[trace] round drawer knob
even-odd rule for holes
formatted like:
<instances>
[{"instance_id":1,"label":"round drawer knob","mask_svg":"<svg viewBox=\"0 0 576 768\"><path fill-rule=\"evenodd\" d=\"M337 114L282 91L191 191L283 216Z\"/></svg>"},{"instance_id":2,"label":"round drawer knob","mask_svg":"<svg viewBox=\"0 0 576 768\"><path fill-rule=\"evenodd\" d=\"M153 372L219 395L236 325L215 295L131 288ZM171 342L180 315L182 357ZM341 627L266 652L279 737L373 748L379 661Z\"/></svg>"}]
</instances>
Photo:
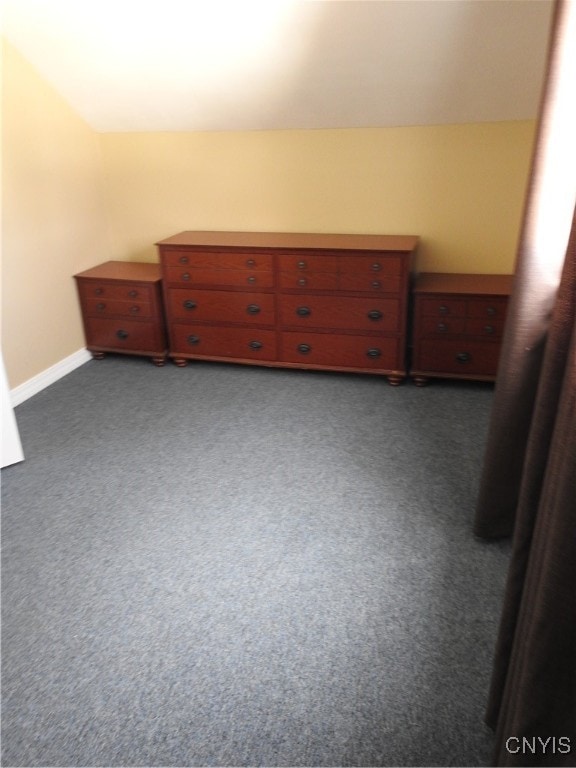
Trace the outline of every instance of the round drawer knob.
<instances>
[{"instance_id":1,"label":"round drawer knob","mask_svg":"<svg viewBox=\"0 0 576 768\"><path fill-rule=\"evenodd\" d=\"M461 352L457 354L455 358L458 363L464 364L470 361L471 359L471 354L467 352Z\"/></svg>"},{"instance_id":2,"label":"round drawer knob","mask_svg":"<svg viewBox=\"0 0 576 768\"><path fill-rule=\"evenodd\" d=\"M98 311L102 311L105 309L106 305L105 303L101 302L99 302L96 307Z\"/></svg>"},{"instance_id":3,"label":"round drawer knob","mask_svg":"<svg viewBox=\"0 0 576 768\"><path fill-rule=\"evenodd\" d=\"M197 306L196 302L192 300L185 300L183 303L184 308L188 310L191 310L196 308Z\"/></svg>"},{"instance_id":4,"label":"round drawer knob","mask_svg":"<svg viewBox=\"0 0 576 768\"><path fill-rule=\"evenodd\" d=\"M379 271L382 269L382 265L380 263L376 262L377 263L373 263L371 266L372 271Z\"/></svg>"},{"instance_id":5,"label":"round drawer knob","mask_svg":"<svg viewBox=\"0 0 576 768\"><path fill-rule=\"evenodd\" d=\"M130 290L128 294L129 297L134 298L138 296L138 291L133 289L134 290Z\"/></svg>"},{"instance_id":6,"label":"round drawer knob","mask_svg":"<svg viewBox=\"0 0 576 768\"><path fill-rule=\"evenodd\" d=\"M190 273L186 272L181 275L181 279L184 281L189 281L191 276L190 277Z\"/></svg>"},{"instance_id":7,"label":"round drawer knob","mask_svg":"<svg viewBox=\"0 0 576 768\"><path fill-rule=\"evenodd\" d=\"M134 305L130 308L130 312L133 314L137 314L140 310L140 308L138 305Z\"/></svg>"},{"instance_id":8,"label":"round drawer knob","mask_svg":"<svg viewBox=\"0 0 576 768\"><path fill-rule=\"evenodd\" d=\"M496 315L496 308L491 306L489 307L488 307L486 311L489 316L493 316Z\"/></svg>"},{"instance_id":9,"label":"round drawer knob","mask_svg":"<svg viewBox=\"0 0 576 768\"><path fill-rule=\"evenodd\" d=\"M256 277L252 276L250 276L247 278L247 282L250 284L255 284L256 282Z\"/></svg>"},{"instance_id":10,"label":"round drawer knob","mask_svg":"<svg viewBox=\"0 0 576 768\"><path fill-rule=\"evenodd\" d=\"M253 350L259 350L263 347L263 343L259 341L255 340L249 342L248 346Z\"/></svg>"},{"instance_id":11,"label":"round drawer knob","mask_svg":"<svg viewBox=\"0 0 576 768\"><path fill-rule=\"evenodd\" d=\"M188 264L189 262L189 258L186 256L180 256L179 261L180 264Z\"/></svg>"},{"instance_id":12,"label":"round drawer knob","mask_svg":"<svg viewBox=\"0 0 576 768\"><path fill-rule=\"evenodd\" d=\"M101 296L104 292L104 289L99 287L94 290L95 295Z\"/></svg>"},{"instance_id":13,"label":"round drawer knob","mask_svg":"<svg viewBox=\"0 0 576 768\"><path fill-rule=\"evenodd\" d=\"M127 339L129 334L124 330L118 330L116 334L116 335L118 339L123 340Z\"/></svg>"},{"instance_id":14,"label":"round drawer knob","mask_svg":"<svg viewBox=\"0 0 576 768\"><path fill-rule=\"evenodd\" d=\"M494 326L490 325L486 325L484 328L485 333L486 333L489 335L493 335L495 332L495 330Z\"/></svg>"},{"instance_id":15,"label":"round drawer knob","mask_svg":"<svg viewBox=\"0 0 576 768\"><path fill-rule=\"evenodd\" d=\"M442 333L447 331L448 330L448 326L444 323L438 323L437 326L437 330Z\"/></svg>"},{"instance_id":16,"label":"round drawer knob","mask_svg":"<svg viewBox=\"0 0 576 768\"><path fill-rule=\"evenodd\" d=\"M297 282L299 286L306 286L308 282L306 278L299 278Z\"/></svg>"},{"instance_id":17,"label":"round drawer knob","mask_svg":"<svg viewBox=\"0 0 576 768\"><path fill-rule=\"evenodd\" d=\"M305 317L311 315L311 311L309 307L303 306L301 306L296 309L296 314L300 316Z\"/></svg>"},{"instance_id":18,"label":"round drawer knob","mask_svg":"<svg viewBox=\"0 0 576 768\"><path fill-rule=\"evenodd\" d=\"M448 313L448 307L444 305L441 305L439 308L439 313L444 315Z\"/></svg>"},{"instance_id":19,"label":"round drawer knob","mask_svg":"<svg viewBox=\"0 0 576 768\"><path fill-rule=\"evenodd\" d=\"M252 315L259 314L261 310L260 306L256 304L249 304L246 309L247 313Z\"/></svg>"},{"instance_id":20,"label":"round drawer knob","mask_svg":"<svg viewBox=\"0 0 576 768\"><path fill-rule=\"evenodd\" d=\"M371 282L371 287L375 289L377 289L382 287L381 281L377 280L375 280Z\"/></svg>"},{"instance_id":21,"label":"round drawer knob","mask_svg":"<svg viewBox=\"0 0 576 768\"><path fill-rule=\"evenodd\" d=\"M381 350L378 348L371 348L367 350L366 355L371 358L377 358L381 356Z\"/></svg>"},{"instance_id":22,"label":"round drawer knob","mask_svg":"<svg viewBox=\"0 0 576 768\"><path fill-rule=\"evenodd\" d=\"M380 320L382 317L382 312L378 310L372 310L367 313L367 317L371 320L376 321Z\"/></svg>"},{"instance_id":23,"label":"round drawer knob","mask_svg":"<svg viewBox=\"0 0 576 768\"><path fill-rule=\"evenodd\" d=\"M198 345L200 341L200 337L196 335L188 335L187 340L188 344L193 345Z\"/></svg>"},{"instance_id":24,"label":"round drawer knob","mask_svg":"<svg viewBox=\"0 0 576 768\"><path fill-rule=\"evenodd\" d=\"M256 263L254 259L248 259L246 262L246 266L252 268L256 266Z\"/></svg>"},{"instance_id":25,"label":"round drawer knob","mask_svg":"<svg viewBox=\"0 0 576 768\"><path fill-rule=\"evenodd\" d=\"M311 346L303 343L298 345L297 350L300 354L309 354L311 351Z\"/></svg>"},{"instance_id":26,"label":"round drawer knob","mask_svg":"<svg viewBox=\"0 0 576 768\"><path fill-rule=\"evenodd\" d=\"M306 269L307 265L307 263L303 260L299 261L298 260L297 265L298 269Z\"/></svg>"}]
</instances>

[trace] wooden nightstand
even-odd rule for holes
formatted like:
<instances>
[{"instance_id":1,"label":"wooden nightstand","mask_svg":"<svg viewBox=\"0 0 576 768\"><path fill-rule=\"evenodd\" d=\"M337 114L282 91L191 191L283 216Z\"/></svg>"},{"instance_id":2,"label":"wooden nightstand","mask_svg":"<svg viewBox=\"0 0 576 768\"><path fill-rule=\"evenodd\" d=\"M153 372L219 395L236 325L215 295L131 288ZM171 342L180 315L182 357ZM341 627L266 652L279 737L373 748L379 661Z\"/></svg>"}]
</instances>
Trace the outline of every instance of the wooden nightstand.
<instances>
[{"instance_id":1,"label":"wooden nightstand","mask_svg":"<svg viewBox=\"0 0 576 768\"><path fill-rule=\"evenodd\" d=\"M413 336L413 354L410 374L417 385L422 386L432 377L494 381L496 376L507 307L513 279L510 275L421 273L415 280L413 288L414 315Z\"/></svg>"},{"instance_id":2,"label":"wooden nightstand","mask_svg":"<svg viewBox=\"0 0 576 768\"><path fill-rule=\"evenodd\" d=\"M109 261L75 275L81 307L87 348L94 358L101 358L108 352L149 356L158 367L164 365L167 353L161 294L161 272L158 264Z\"/></svg>"}]
</instances>

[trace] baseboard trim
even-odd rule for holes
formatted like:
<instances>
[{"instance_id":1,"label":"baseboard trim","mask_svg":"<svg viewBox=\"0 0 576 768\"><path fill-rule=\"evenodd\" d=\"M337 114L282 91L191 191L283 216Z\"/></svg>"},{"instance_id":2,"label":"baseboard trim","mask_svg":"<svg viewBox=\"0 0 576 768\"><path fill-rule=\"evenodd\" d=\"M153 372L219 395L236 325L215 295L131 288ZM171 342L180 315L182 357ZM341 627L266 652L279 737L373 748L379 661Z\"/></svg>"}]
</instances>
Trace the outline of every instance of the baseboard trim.
<instances>
[{"instance_id":1,"label":"baseboard trim","mask_svg":"<svg viewBox=\"0 0 576 768\"><path fill-rule=\"evenodd\" d=\"M22 403L69 373L92 359L91 354L85 349L80 349L57 363L28 380L10 391L11 400L14 407Z\"/></svg>"}]
</instances>

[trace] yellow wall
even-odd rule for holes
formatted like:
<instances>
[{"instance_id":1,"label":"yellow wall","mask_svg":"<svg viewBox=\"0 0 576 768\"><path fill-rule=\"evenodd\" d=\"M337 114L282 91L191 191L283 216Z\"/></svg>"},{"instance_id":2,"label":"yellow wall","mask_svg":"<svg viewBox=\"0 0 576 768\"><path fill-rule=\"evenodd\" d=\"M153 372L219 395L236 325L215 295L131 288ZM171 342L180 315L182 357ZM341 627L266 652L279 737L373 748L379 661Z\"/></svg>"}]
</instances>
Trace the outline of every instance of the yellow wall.
<instances>
[{"instance_id":1,"label":"yellow wall","mask_svg":"<svg viewBox=\"0 0 576 768\"><path fill-rule=\"evenodd\" d=\"M98 137L5 40L3 47L2 140L2 346L10 387L15 387L81 349L84 345L73 274L107 258L109 251L101 183L101 163Z\"/></svg>"},{"instance_id":2,"label":"yellow wall","mask_svg":"<svg viewBox=\"0 0 576 768\"><path fill-rule=\"evenodd\" d=\"M509 273L513 267L535 126L533 122L504 122L484 124L343 130L189 133L106 134L101 136L108 208L112 227L114 257L151 261L157 258L153 242L182 230L193 229L419 234L422 238L418 270Z\"/></svg>"},{"instance_id":3,"label":"yellow wall","mask_svg":"<svg viewBox=\"0 0 576 768\"><path fill-rule=\"evenodd\" d=\"M95 134L17 52L5 42L3 53L3 200L2 204L3 352L11 388L17 386L85 346L72 274L108 259L156 261L155 241L185 229L383 233L416 234L422 236L418 270L509 273L513 267L535 126L533 122L395 128L297 131L112 134Z\"/></svg>"}]
</instances>

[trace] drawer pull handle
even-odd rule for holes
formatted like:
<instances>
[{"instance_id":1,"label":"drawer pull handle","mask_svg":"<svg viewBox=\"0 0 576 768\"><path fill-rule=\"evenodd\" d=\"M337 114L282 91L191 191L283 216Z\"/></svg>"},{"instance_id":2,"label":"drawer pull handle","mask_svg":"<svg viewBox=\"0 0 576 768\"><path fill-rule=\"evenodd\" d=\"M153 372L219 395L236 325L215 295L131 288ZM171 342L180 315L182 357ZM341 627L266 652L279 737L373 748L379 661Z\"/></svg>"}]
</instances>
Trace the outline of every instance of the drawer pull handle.
<instances>
[{"instance_id":1,"label":"drawer pull handle","mask_svg":"<svg viewBox=\"0 0 576 768\"><path fill-rule=\"evenodd\" d=\"M306 278L301 278L297 280L299 286L306 286L308 282Z\"/></svg>"},{"instance_id":2,"label":"drawer pull handle","mask_svg":"<svg viewBox=\"0 0 576 768\"><path fill-rule=\"evenodd\" d=\"M380 271L382 268L381 264L376 262L375 264L374 262L371 266L372 271Z\"/></svg>"},{"instance_id":3,"label":"drawer pull handle","mask_svg":"<svg viewBox=\"0 0 576 768\"><path fill-rule=\"evenodd\" d=\"M246 266L251 267L251 268L256 266L256 263L254 259L248 259L246 262Z\"/></svg>"},{"instance_id":4,"label":"drawer pull handle","mask_svg":"<svg viewBox=\"0 0 576 768\"><path fill-rule=\"evenodd\" d=\"M447 306L443 305L442 304L439 308L439 313L443 315L448 314L449 310Z\"/></svg>"},{"instance_id":5,"label":"drawer pull handle","mask_svg":"<svg viewBox=\"0 0 576 768\"><path fill-rule=\"evenodd\" d=\"M136 298L138 295L138 291L133 289L129 291L128 296L131 298Z\"/></svg>"},{"instance_id":6,"label":"drawer pull handle","mask_svg":"<svg viewBox=\"0 0 576 768\"><path fill-rule=\"evenodd\" d=\"M381 350L378 348L371 348L367 350L366 355L371 358L377 358L381 356Z\"/></svg>"},{"instance_id":7,"label":"drawer pull handle","mask_svg":"<svg viewBox=\"0 0 576 768\"><path fill-rule=\"evenodd\" d=\"M448 326L444 323L438 323L437 326L437 330L442 333L447 332L448 328Z\"/></svg>"},{"instance_id":8,"label":"drawer pull handle","mask_svg":"<svg viewBox=\"0 0 576 768\"><path fill-rule=\"evenodd\" d=\"M486 325L484 328L484 330L487 334L491 335L495 333L495 329L494 326L490 325Z\"/></svg>"},{"instance_id":9,"label":"drawer pull handle","mask_svg":"<svg viewBox=\"0 0 576 768\"><path fill-rule=\"evenodd\" d=\"M488 307L486 311L489 316L493 316L496 315L496 308L491 306L489 307Z\"/></svg>"},{"instance_id":10,"label":"drawer pull handle","mask_svg":"<svg viewBox=\"0 0 576 768\"><path fill-rule=\"evenodd\" d=\"M106 308L106 304L102 302L99 302L97 305L97 310L102 311Z\"/></svg>"},{"instance_id":11,"label":"drawer pull handle","mask_svg":"<svg viewBox=\"0 0 576 768\"><path fill-rule=\"evenodd\" d=\"M251 341L250 341L248 345L251 349L255 350L259 350L263 347L263 343L259 341L255 340Z\"/></svg>"},{"instance_id":12,"label":"drawer pull handle","mask_svg":"<svg viewBox=\"0 0 576 768\"><path fill-rule=\"evenodd\" d=\"M188 343L191 345L195 345L199 344L200 340L200 337L196 335L189 335L187 338Z\"/></svg>"},{"instance_id":13,"label":"drawer pull handle","mask_svg":"<svg viewBox=\"0 0 576 768\"><path fill-rule=\"evenodd\" d=\"M301 260L302 261L298 261L297 265L298 269L300 269L302 270L307 268L307 264L305 261Z\"/></svg>"},{"instance_id":14,"label":"drawer pull handle","mask_svg":"<svg viewBox=\"0 0 576 768\"><path fill-rule=\"evenodd\" d=\"M467 352L461 352L456 355L456 361L463 364L469 362L471 359L471 354Z\"/></svg>"},{"instance_id":15,"label":"drawer pull handle","mask_svg":"<svg viewBox=\"0 0 576 768\"><path fill-rule=\"evenodd\" d=\"M260 306L256 304L251 304L247 306L246 310L248 314L253 314L251 315L259 314L261 310Z\"/></svg>"},{"instance_id":16,"label":"drawer pull handle","mask_svg":"<svg viewBox=\"0 0 576 768\"><path fill-rule=\"evenodd\" d=\"M300 354L309 354L311 351L311 346L303 343L298 345L297 350Z\"/></svg>"},{"instance_id":17,"label":"drawer pull handle","mask_svg":"<svg viewBox=\"0 0 576 768\"><path fill-rule=\"evenodd\" d=\"M181 279L184 281L189 281L190 279L190 273L186 272L181 275Z\"/></svg>"},{"instance_id":18,"label":"drawer pull handle","mask_svg":"<svg viewBox=\"0 0 576 768\"><path fill-rule=\"evenodd\" d=\"M371 320L372 320L376 321L381 319L382 317L382 312L378 310L372 310L367 313L367 317Z\"/></svg>"},{"instance_id":19,"label":"drawer pull handle","mask_svg":"<svg viewBox=\"0 0 576 768\"><path fill-rule=\"evenodd\" d=\"M189 262L189 258L186 256L180 256L179 261L180 264L188 264Z\"/></svg>"},{"instance_id":20,"label":"drawer pull handle","mask_svg":"<svg viewBox=\"0 0 576 768\"><path fill-rule=\"evenodd\" d=\"M140 311L140 307L137 305L133 305L130 309L130 311L132 314L136 314L137 313Z\"/></svg>"},{"instance_id":21,"label":"drawer pull handle","mask_svg":"<svg viewBox=\"0 0 576 768\"><path fill-rule=\"evenodd\" d=\"M116 335L118 339L123 340L127 339L129 334L124 330L118 330L116 334Z\"/></svg>"},{"instance_id":22,"label":"drawer pull handle","mask_svg":"<svg viewBox=\"0 0 576 768\"><path fill-rule=\"evenodd\" d=\"M101 296L104 292L104 289L99 287L94 290L95 295Z\"/></svg>"},{"instance_id":23,"label":"drawer pull handle","mask_svg":"<svg viewBox=\"0 0 576 768\"><path fill-rule=\"evenodd\" d=\"M377 289L382 287L381 281L375 280L376 281L372 281L371 286L373 288Z\"/></svg>"},{"instance_id":24,"label":"drawer pull handle","mask_svg":"<svg viewBox=\"0 0 576 768\"><path fill-rule=\"evenodd\" d=\"M191 300L185 300L183 303L184 308L189 310L194 309L196 308L197 304L197 303Z\"/></svg>"},{"instance_id":25,"label":"drawer pull handle","mask_svg":"<svg viewBox=\"0 0 576 768\"><path fill-rule=\"evenodd\" d=\"M301 306L296 309L296 314L300 316L305 317L311 315L311 309L305 306Z\"/></svg>"},{"instance_id":26,"label":"drawer pull handle","mask_svg":"<svg viewBox=\"0 0 576 768\"><path fill-rule=\"evenodd\" d=\"M250 276L247 278L247 282L251 284L255 284L256 282L256 277L252 276Z\"/></svg>"}]
</instances>

